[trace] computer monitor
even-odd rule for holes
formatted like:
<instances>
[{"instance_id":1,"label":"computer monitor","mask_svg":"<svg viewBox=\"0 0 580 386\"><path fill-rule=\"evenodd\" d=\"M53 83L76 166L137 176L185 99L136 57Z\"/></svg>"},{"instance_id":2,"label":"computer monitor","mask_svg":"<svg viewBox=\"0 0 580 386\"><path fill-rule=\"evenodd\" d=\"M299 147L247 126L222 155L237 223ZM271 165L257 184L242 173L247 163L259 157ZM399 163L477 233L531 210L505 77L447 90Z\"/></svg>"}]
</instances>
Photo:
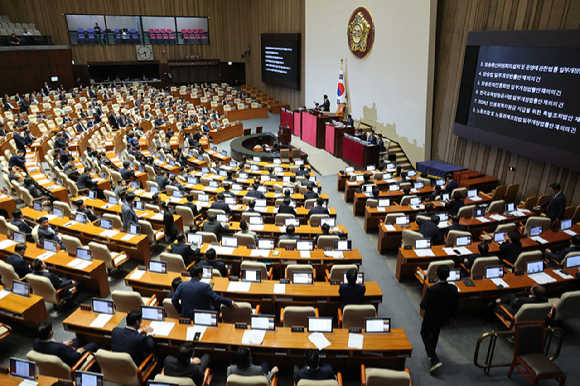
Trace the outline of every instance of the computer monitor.
<instances>
[{"instance_id":1,"label":"computer monitor","mask_svg":"<svg viewBox=\"0 0 580 386\"><path fill-rule=\"evenodd\" d=\"M266 192L267 194L268 190L266 186L259 186L257 190L265 194ZM261 206L257 204L256 204L256 206ZM266 206L265 204L262 206Z\"/></svg>"},{"instance_id":2,"label":"computer monitor","mask_svg":"<svg viewBox=\"0 0 580 386\"><path fill-rule=\"evenodd\" d=\"M414 189L420 189L424 188L424 183L421 181L416 181L414 185Z\"/></svg>"},{"instance_id":3,"label":"computer monitor","mask_svg":"<svg viewBox=\"0 0 580 386\"><path fill-rule=\"evenodd\" d=\"M436 180L436 185L440 186L444 186L445 184L445 180L443 179L438 179L440 180Z\"/></svg>"},{"instance_id":4,"label":"computer monitor","mask_svg":"<svg viewBox=\"0 0 580 386\"><path fill-rule=\"evenodd\" d=\"M468 198L476 197L478 194L477 189L472 189L474 190L468 190L467 195Z\"/></svg>"},{"instance_id":5,"label":"computer monitor","mask_svg":"<svg viewBox=\"0 0 580 386\"><path fill-rule=\"evenodd\" d=\"M253 158L253 162L261 162L261 157L254 156Z\"/></svg>"},{"instance_id":6,"label":"computer monitor","mask_svg":"<svg viewBox=\"0 0 580 386\"><path fill-rule=\"evenodd\" d=\"M255 199L255 206L258 207L266 207L267 205L267 200L265 199Z\"/></svg>"},{"instance_id":7,"label":"computer monitor","mask_svg":"<svg viewBox=\"0 0 580 386\"><path fill-rule=\"evenodd\" d=\"M368 171L375 171L376 169L377 168L373 165L368 165L366 169Z\"/></svg>"},{"instance_id":8,"label":"computer monitor","mask_svg":"<svg viewBox=\"0 0 580 386\"><path fill-rule=\"evenodd\" d=\"M278 165L281 164L281 159L274 159L273 162L274 165Z\"/></svg>"},{"instance_id":9,"label":"computer monitor","mask_svg":"<svg viewBox=\"0 0 580 386\"><path fill-rule=\"evenodd\" d=\"M507 232L496 232L498 233L494 233L494 242L499 243L504 242L507 235Z\"/></svg>"},{"instance_id":10,"label":"computer monitor","mask_svg":"<svg viewBox=\"0 0 580 386\"><path fill-rule=\"evenodd\" d=\"M345 169L345 173L350 173L354 172L355 168L354 170L354 167L346 167Z\"/></svg>"},{"instance_id":11,"label":"computer monitor","mask_svg":"<svg viewBox=\"0 0 580 386\"><path fill-rule=\"evenodd\" d=\"M216 220L221 223L227 223L229 220L229 216L226 214L217 214L216 216Z\"/></svg>"},{"instance_id":12,"label":"computer monitor","mask_svg":"<svg viewBox=\"0 0 580 386\"><path fill-rule=\"evenodd\" d=\"M258 239L258 243L257 248L261 250L273 250L275 247L275 240L271 239ZM252 218L251 216L250 219Z\"/></svg>"},{"instance_id":13,"label":"computer monitor","mask_svg":"<svg viewBox=\"0 0 580 386\"><path fill-rule=\"evenodd\" d=\"M282 179L283 183L289 183L290 181L290 176L283 176ZM284 193L285 193L284 189L283 192Z\"/></svg>"},{"instance_id":14,"label":"computer monitor","mask_svg":"<svg viewBox=\"0 0 580 386\"><path fill-rule=\"evenodd\" d=\"M293 272L292 279L292 283L295 284L313 284L313 273L311 272Z\"/></svg>"},{"instance_id":15,"label":"computer monitor","mask_svg":"<svg viewBox=\"0 0 580 386\"><path fill-rule=\"evenodd\" d=\"M92 311L96 313L100 313L113 315L114 313L114 302L111 300L101 299L97 298L93 298L92 301Z\"/></svg>"},{"instance_id":16,"label":"computer monitor","mask_svg":"<svg viewBox=\"0 0 580 386\"><path fill-rule=\"evenodd\" d=\"M52 213L55 217L56 216L60 218L63 218L64 216L64 212L61 208L55 207L54 206Z\"/></svg>"},{"instance_id":17,"label":"computer monitor","mask_svg":"<svg viewBox=\"0 0 580 386\"><path fill-rule=\"evenodd\" d=\"M390 199L379 199L378 202L378 207L389 207L390 205Z\"/></svg>"},{"instance_id":18,"label":"computer monitor","mask_svg":"<svg viewBox=\"0 0 580 386\"><path fill-rule=\"evenodd\" d=\"M96 191L89 190L88 194L89 198L94 200L95 198L96 200Z\"/></svg>"},{"instance_id":19,"label":"computer monitor","mask_svg":"<svg viewBox=\"0 0 580 386\"><path fill-rule=\"evenodd\" d=\"M207 194L198 194L197 200L201 202L209 202L209 195Z\"/></svg>"},{"instance_id":20,"label":"computer monitor","mask_svg":"<svg viewBox=\"0 0 580 386\"><path fill-rule=\"evenodd\" d=\"M140 188L140 185L138 181L131 181L130 186L132 189L136 189L135 190Z\"/></svg>"},{"instance_id":21,"label":"computer monitor","mask_svg":"<svg viewBox=\"0 0 580 386\"><path fill-rule=\"evenodd\" d=\"M127 233L132 235L137 236L141 235L141 226L135 225L129 225L129 227L127 231Z\"/></svg>"},{"instance_id":22,"label":"computer monitor","mask_svg":"<svg viewBox=\"0 0 580 386\"><path fill-rule=\"evenodd\" d=\"M334 243L334 250L337 251L351 251L352 249L352 244L351 240L335 240Z\"/></svg>"},{"instance_id":23,"label":"computer monitor","mask_svg":"<svg viewBox=\"0 0 580 386\"><path fill-rule=\"evenodd\" d=\"M35 382L36 376L36 371L34 362L24 360L16 358L10 358L10 376L22 378L31 380Z\"/></svg>"},{"instance_id":24,"label":"computer monitor","mask_svg":"<svg viewBox=\"0 0 580 386\"><path fill-rule=\"evenodd\" d=\"M216 181L212 181L214 180L210 181L209 182L209 187L212 188L217 188L219 187L219 183Z\"/></svg>"},{"instance_id":25,"label":"computer monitor","mask_svg":"<svg viewBox=\"0 0 580 386\"><path fill-rule=\"evenodd\" d=\"M250 216L249 219L249 224L252 225L264 225L264 221L263 217L259 216Z\"/></svg>"},{"instance_id":26,"label":"computer monitor","mask_svg":"<svg viewBox=\"0 0 580 386\"><path fill-rule=\"evenodd\" d=\"M391 318L384 318L367 317L365 320L365 333L391 333Z\"/></svg>"},{"instance_id":27,"label":"computer monitor","mask_svg":"<svg viewBox=\"0 0 580 386\"><path fill-rule=\"evenodd\" d=\"M192 233L188 233L187 236L187 242L198 247L202 245L203 243L203 236L201 235L196 234Z\"/></svg>"},{"instance_id":28,"label":"computer monitor","mask_svg":"<svg viewBox=\"0 0 580 386\"><path fill-rule=\"evenodd\" d=\"M54 241L49 240L45 239L43 244L44 244L43 246L46 251L55 252L57 252L57 243Z\"/></svg>"},{"instance_id":29,"label":"computer monitor","mask_svg":"<svg viewBox=\"0 0 580 386\"><path fill-rule=\"evenodd\" d=\"M221 245L223 247L237 248L238 246L238 237L222 236Z\"/></svg>"},{"instance_id":30,"label":"computer monitor","mask_svg":"<svg viewBox=\"0 0 580 386\"><path fill-rule=\"evenodd\" d=\"M530 236L534 237L535 236L539 236L543 234L543 227L541 226L530 227Z\"/></svg>"},{"instance_id":31,"label":"computer monitor","mask_svg":"<svg viewBox=\"0 0 580 386\"><path fill-rule=\"evenodd\" d=\"M284 171L283 167L276 166L275 168L274 166L274 172L277 173L283 173Z\"/></svg>"},{"instance_id":32,"label":"computer monitor","mask_svg":"<svg viewBox=\"0 0 580 386\"><path fill-rule=\"evenodd\" d=\"M396 226L397 225L408 225L409 223L409 217L407 216L397 216L395 219Z\"/></svg>"},{"instance_id":33,"label":"computer monitor","mask_svg":"<svg viewBox=\"0 0 580 386\"><path fill-rule=\"evenodd\" d=\"M333 333L333 317L308 317L308 333Z\"/></svg>"},{"instance_id":34,"label":"computer monitor","mask_svg":"<svg viewBox=\"0 0 580 386\"><path fill-rule=\"evenodd\" d=\"M387 169L395 169L396 165L393 163L388 163L386 166Z\"/></svg>"},{"instance_id":35,"label":"computer monitor","mask_svg":"<svg viewBox=\"0 0 580 386\"><path fill-rule=\"evenodd\" d=\"M137 210L144 210L144 202L142 201L134 201L134 205Z\"/></svg>"},{"instance_id":36,"label":"computer monitor","mask_svg":"<svg viewBox=\"0 0 580 386\"><path fill-rule=\"evenodd\" d=\"M212 327L218 327L218 316L217 311L195 310L192 312L194 313L193 322L196 325L200 325Z\"/></svg>"},{"instance_id":37,"label":"computer monitor","mask_svg":"<svg viewBox=\"0 0 580 386\"><path fill-rule=\"evenodd\" d=\"M299 166L304 164L304 160L300 159L295 159L294 162L295 165Z\"/></svg>"},{"instance_id":38,"label":"computer monitor","mask_svg":"<svg viewBox=\"0 0 580 386\"><path fill-rule=\"evenodd\" d=\"M75 386L104 386L104 375L96 373L89 372L75 371Z\"/></svg>"},{"instance_id":39,"label":"computer monitor","mask_svg":"<svg viewBox=\"0 0 580 386\"><path fill-rule=\"evenodd\" d=\"M238 202L236 202L236 198L230 196L226 196L224 199L224 202L229 205L234 205Z\"/></svg>"},{"instance_id":40,"label":"computer monitor","mask_svg":"<svg viewBox=\"0 0 580 386\"><path fill-rule=\"evenodd\" d=\"M526 271L528 275L531 274L540 273L544 271L544 264L542 260L538 261L535 261L527 262L527 271Z\"/></svg>"},{"instance_id":41,"label":"computer monitor","mask_svg":"<svg viewBox=\"0 0 580 386\"><path fill-rule=\"evenodd\" d=\"M159 193L159 191L158 187L154 186L150 186L150 192L153 193Z\"/></svg>"},{"instance_id":42,"label":"computer monitor","mask_svg":"<svg viewBox=\"0 0 580 386\"><path fill-rule=\"evenodd\" d=\"M297 240L296 245L296 250L299 251L313 251L314 247L314 242L311 240Z\"/></svg>"},{"instance_id":43,"label":"computer monitor","mask_svg":"<svg viewBox=\"0 0 580 386\"><path fill-rule=\"evenodd\" d=\"M321 227L326 224L331 228L336 226L336 218L334 217L331 217L327 218L322 218L320 219L320 223Z\"/></svg>"},{"instance_id":44,"label":"computer monitor","mask_svg":"<svg viewBox=\"0 0 580 386\"><path fill-rule=\"evenodd\" d=\"M149 263L149 271L153 273L156 273L163 274L167 273L167 266L166 268L167 263L162 261L156 261L150 260Z\"/></svg>"},{"instance_id":45,"label":"computer monitor","mask_svg":"<svg viewBox=\"0 0 580 386\"><path fill-rule=\"evenodd\" d=\"M20 282L19 280L13 280L13 293L24 297L29 297L30 295L30 286L29 284L24 282Z\"/></svg>"},{"instance_id":46,"label":"computer monitor","mask_svg":"<svg viewBox=\"0 0 580 386\"><path fill-rule=\"evenodd\" d=\"M363 272L359 272L358 271L357 276L356 284L364 284L364 274ZM343 275L343 283L348 283L347 276L347 272L344 272Z\"/></svg>"},{"instance_id":47,"label":"computer monitor","mask_svg":"<svg viewBox=\"0 0 580 386\"><path fill-rule=\"evenodd\" d=\"M218 152L218 150L217 146L212 146L212 150L215 152Z\"/></svg>"},{"instance_id":48,"label":"computer monitor","mask_svg":"<svg viewBox=\"0 0 580 386\"><path fill-rule=\"evenodd\" d=\"M108 203L112 205L116 205L117 203L118 202L116 197L110 196L108 198Z\"/></svg>"},{"instance_id":49,"label":"computer monitor","mask_svg":"<svg viewBox=\"0 0 580 386\"><path fill-rule=\"evenodd\" d=\"M507 203L506 206L506 212L512 212L516 210L516 204L512 202L513 203Z\"/></svg>"},{"instance_id":50,"label":"computer monitor","mask_svg":"<svg viewBox=\"0 0 580 386\"><path fill-rule=\"evenodd\" d=\"M210 280L213 279L213 267L209 266L210 267L204 266L202 268L203 270L202 275L202 279L206 279Z\"/></svg>"},{"instance_id":51,"label":"computer monitor","mask_svg":"<svg viewBox=\"0 0 580 386\"><path fill-rule=\"evenodd\" d=\"M366 185L362 188L364 189L364 193L371 194L372 194L373 186L374 185Z\"/></svg>"},{"instance_id":52,"label":"computer monitor","mask_svg":"<svg viewBox=\"0 0 580 386\"><path fill-rule=\"evenodd\" d=\"M364 175L357 175L355 178L355 180L358 182L360 182L364 181Z\"/></svg>"},{"instance_id":53,"label":"computer monitor","mask_svg":"<svg viewBox=\"0 0 580 386\"><path fill-rule=\"evenodd\" d=\"M261 315L251 315L250 326L251 330L258 330L275 331L276 326L275 325L275 315L270 315L265 314Z\"/></svg>"},{"instance_id":54,"label":"computer monitor","mask_svg":"<svg viewBox=\"0 0 580 386\"><path fill-rule=\"evenodd\" d=\"M572 226L572 219L569 219L565 220L561 220L560 224L561 230L566 230L571 228Z\"/></svg>"},{"instance_id":55,"label":"computer monitor","mask_svg":"<svg viewBox=\"0 0 580 386\"><path fill-rule=\"evenodd\" d=\"M438 213L436 214L439 218L441 223L449 220L449 214L447 213Z\"/></svg>"},{"instance_id":56,"label":"computer monitor","mask_svg":"<svg viewBox=\"0 0 580 386\"><path fill-rule=\"evenodd\" d=\"M238 178L241 179L248 179L248 174L243 172L241 172L238 174Z\"/></svg>"},{"instance_id":57,"label":"computer monitor","mask_svg":"<svg viewBox=\"0 0 580 386\"><path fill-rule=\"evenodd\" d=\"M430 249L431 247L431 239L416 239L414 249Z\"/></svg>"},{"instance_id":58,"label":"computer monitor","mask_svg":"<svg viewBox=\"0 0 580 386\"><path fill-rule=\"evenodd\" d=\"M76 254L77 258L84 259L82 260L92 261L92 253L90 249L85 249L81 247L77 247Z\"/></svg>"},{"instance_id":59,"label":"computer monitor","mask_svg":"<svg viewBox=\"0 0 580 386\"><path fill-rule=\"evenodd\" d=\"M221 154L223 157L227 157L227 150L223 150L222 149Z\"/></svg>"},{"instance_id":60,"label":"computer monitor","mask_svg":"<svg viewBox=\"0 0 580 386\"><path fill-rule=\"evenodd\" d=\"M472 236L459 236L461 237L457 237L456 240L455 245L456 247L467 246L471 245L472 240L471 237Z\"/></svg>"},{"instance_id":61,"label":"computer monitor","mask_svg":"<svg viewBox=\"0 0 580 386\"><path fill-rule=\"evenodd\" d=\"M207 174L209 173L209 168L207 167L202 167L202 173Z\"/></svg>"},{"instance_id":62,"label":"computer monitor","mask_svg":"<svg viewBox=\"0 0 580 386\"><path fill-rule=\"evenodd\" d=\"M113 229L113 225L111 220L109 220L102 218L100 221L100 227L104 229L109 230Z\"/></svg>"},{"instance_id":63,"label":"computer monitor","mask_svg":"<svg viewBox=\"0 0 580 386\"><path fill-rule=\"evenodd\" d=\"M482 208L476 208L474 209L473 210L473 217L475 218L480 217L484 217L485 215L485 210Z\"/></svg>"},{"instance_id":64,"label":"computer monitor","mask_svg":"<svg viewBox=\"0 0 580 386\"><path fill-rule=\"evenodd\" d=\"M414 170L408 170L407 173L408 176L411 177L415 176L416 175L416 171Z\"/></svg>"},{"instance_id":65,"label":"computer monitor","mask_svg":"<svg viewBox=\"0 0 580 386\"><path fill-rule=\"evenodd\" d=\"M460 281L461 279L461 269L459 268L455 269L452 269L451 268L449 277L447 279L448 282L453 282Z\"/></svg>"},{"instance_id":66,"label":"computer monitor","mask_svg":"<svg viewBox=\"0 0 580 386\"><path fill-rule=\"evenodd\" d=\"M227 177L227 171L223 170L220 170L219 172L219 176L223 177Z\"/></svg>"},{"instance_id":67,"label":"computer monitor","mask_svg":"<svg viewBox=\"0 0 580 386\"><path fill-rule=\"evenodd\" d=\"M146 320L159 321L163 321L164 319L164 308L162 307L146 306L141 306L142 315L142 319Z\"/></svg>"},{"instance_id":68,"label":"computer monitor","mask_svg":"<svg viewBox=\"0 0 580 386\"><path fill-rule=\"evenodd\" d=\"M232 191L242 191L243 189L242 185L240 184L235 183L233 184L232 185Z\"/></svg>"},{"instance_id":69,"label":"computer monitor","mask_svg":"<svg viewBox=\"0 0 580 386\"><path fill-rule=\"evenodd\" d=\"M300 219L296 218L285 218L285 222L284 223L286 227L287 227L291 225L295 227L299 227L300 225Z\"/></svg>"},{"instance_id":70,"label":"computer monitor","mask_svg":"<svg viewBox=\"0 0 580 386\"><path fill-rule=\"evenodd\" d=\"M421 203L421 198L417 197L411 197L409 201L410 205L414 206L416 205L420 205Z\"/></svg>"},{"instance_id":71,"label":"computer monitor","mask_svg":"<svg viewBox=\"0 0 580 386\"><path fill-rule=\"evenodd\" d=\"M16 231L14 231L13 236L14 241L18 243L25 243L26 241L26 235L23 233Z\"/></svg>"},{"instance_id":72,"label":"computer monitor","mask_svg":"<svg viewBox=\"0 0 580 386\"><path fill-rule=\"evenodd\" d=\"M197 184L197 178L193 176L188 176L188 179L187 177L188 184L192 184L193 185Z\"/></svg>"},{"instance_id":73,"label":"computer monitor","mask_svg":"<svg viewBox=\"0 0 580 386\"><path fill-rule=\"evenodd\" d=\"M261 283L261 270L247 270L243 269L245 270L241 270L241 280L242 282Z\"/></svg>"},{"instance_id":74,"label":"computer monitor","mask_svg":"<svg viewBox=\"0 0 580 386\"><path fill-rule=\"evenodd\" d=\"M263 182L267 182L270 181L270 176L268 175L262 175L261 177L261 181Z\"/></svg>"},{"instance_id":75,"label":"computer monitor","mask_svg":"<svg viewBox=\"0 0 580 386\"><path fill-rule=\"evenodd\" d=\"M485 268L485 278L488 279L502 278L504 275L504 270L503 266L489 266Z\"/></svg>"},{"instance_id":76,"label":"computer monitor","mask_svg":"<svg viewBox=\"0 0 580 386\"><path fill-rule=\"evenodd\" d=\"M183 192L180 190L174 190L172 193L172 197L178 198L182 198L183 196Z\"/></svg>"},{"instance_id":77,"label":"computer monitor","mask_svg":"<svg viewBox=\"0 0 580 386\"><path fill-rule=\"evenodd\" d=\"M86 224L87 222L87 218L86 214L77 212L75 215L75 221L79 223Z\"/></svg>"},{"instance_id":78,"label":"computer monitor","mask_svg":"<svg viewBox=\"0 0 580 386\"><path fill-rule=\"evenodd\" d=\"M441 200L444 201L448 201L450 198L450 194L448 193L442 193L441 196Z\"/></svg>"},{"instance_id":79,"label":"computer monitor","mask_svg":"<svg viewBox=\"0 0 580 386\"><path fill-rule=\"evenodd\" d=\"M568 269L571 268L575 268L580 266L580 255L575 255L577 256L570 256L566 258L566 263L565 267Z\"/></svg>"}]
</instances>

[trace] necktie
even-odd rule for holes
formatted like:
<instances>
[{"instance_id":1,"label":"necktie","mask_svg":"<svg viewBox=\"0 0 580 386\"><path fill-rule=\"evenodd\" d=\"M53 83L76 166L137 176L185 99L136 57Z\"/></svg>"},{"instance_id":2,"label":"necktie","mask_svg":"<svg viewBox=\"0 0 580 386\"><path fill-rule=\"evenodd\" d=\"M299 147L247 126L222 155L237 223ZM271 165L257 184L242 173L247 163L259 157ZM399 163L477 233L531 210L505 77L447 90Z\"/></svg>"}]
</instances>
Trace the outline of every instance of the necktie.
<instances>
[{"instance_id":1,"label":"necktie","mask_svg":"<svg viewBox=\"0 0 580 386\"><path fill-rule=\"evenodd\" d=\"M555 198L555 195L553 195L550 200L550 201L547 206L546 209L546 211L548 211L551 205Z\"/></svg>"}]
</instances>

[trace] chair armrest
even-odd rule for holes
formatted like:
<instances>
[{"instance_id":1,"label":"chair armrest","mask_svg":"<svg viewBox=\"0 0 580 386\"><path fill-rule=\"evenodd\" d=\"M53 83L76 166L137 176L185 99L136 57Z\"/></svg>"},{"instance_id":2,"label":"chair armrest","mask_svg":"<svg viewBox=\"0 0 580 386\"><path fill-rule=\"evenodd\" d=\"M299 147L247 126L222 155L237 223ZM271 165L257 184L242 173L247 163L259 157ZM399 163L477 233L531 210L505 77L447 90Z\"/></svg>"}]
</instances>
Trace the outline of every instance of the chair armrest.
<instances>
[{"instance_id":1,"label":"chair armrest","mask_svg":"<svg viewBox=\"0 0 580 386\"><path fill-rule=\"evenodd\" d=\"M270 267L269 271L268 269L268 275L267 273L268 279L268 280L272 280L273 278L273 267Z\"/></svg>"},{"instance_id":2,"label":"chair armrest","mask_svg":"<svg viewBox=\"0 0 580 386\"><path fill-rule=\"evenodd\" d=\"M151 373L154 369L158 361L156 356L153 354L149 354L149 355L142 363L139 367L138 370L138 379L140 383L142 383L149 377Z\"/></svg>"},{"instance_id":3,"label":"chair armrest","mask_svg":"<svg viewBox=\"0 0 580 386\"><path fill-rule=\"evenodd\" d=\"M555 259L551 257L550 256L550 260L554 262L556 264L558 265L556 266L560 266L562 265L561 262L560 262Z\"/></svg>"},{"instance_id":4,"label":"chair armrest","mask_svg":"<svg viewBox=\"0 0 580 386\"><path fill-rule=\"evenodd\" d=\"M409 369L407 368L406 368L403 370L409 374L409 376L411 376L410 373ZM410 378L409 382L409 386L412 386L412 383Z\"/></svg>"},{"instance_id":5,"label":"chair armrest","mask_svg":"<svg viewBox=\"0 0 580 386\"><path fill-rule=\"evenodd\" d=\"M82 357L75 364L71 369L71 374L74 375L75 371L79 370L80 371L85 371L82 369L87 369L91 368L94 363L96 363L96 359L93 353L88 351L82 355ZM81 366L88 360L89 360L89 363L85 366Z\"/></svg>"},{"instance_id":6,"label":"chair armrest","mask_svg":"<svg viewBox=\"0 0 580 386\"><path fill-rule=\"evenodd\" d=\"M261 306L259 304L257 305L256 306L255 311L255 315L259 315L261 310Z\"/></svg>"},{"instance_id":7,"label":"chair armrest","mask_svg":"<svg viewBox=\"0 0 580 386\"><path fill-rule=\"evenodd\" d=\"M337 375L337 381L339 386L343 386L343 383L342 376L341 372L338 372Z\"/></svg>"},{"instance_id":8,"label":"chair armrest","mask_svg":"<svg viewBox=\"0 0 580 386\"><path fill-rule=\"evenodd\" d=\"M313 280L315 281L317 276L316 275L316 268L313 268L313 277L314 279Z\"/></svg>"},{"instance_id":9,"label":"chair armrest","mask_svg":"<svg viewBox=\"0 0 580 386\"><path fill-rule=\"evenodd\" d=\"M157 298L156 295L152 295L148 301L147 301L146 305L149 306L157 306L159 303Z\"/></svg>"},{"instance_id":10,"label":"chair armrest","mask_svg":"<svg viewBox=\"0 0 580 386\"><path fill-rule=\"evenodd\" d=\"M281 327L285 327L284 326L283 316L285 308L283 306L280 310L280 323Z\"/></svg>"},{"instance_id":11,"label":"chair armrest","mask_svg":"<svg viewBox=\"0 0 580 386\"><path fill-rule=\"evenodd\" d=\"M319 315L319 312L318 308L315 308L315 315L318 319Z\"/></svg>"},{"instance_id":12,"label":"chair armrest","mask_svg":"<svg viewBox=\"0 0 580 386\"><path fill-rule=\"evenodd\" d=\"M366 386L366 369L364 364L361 364L361 376L360 374L361 380L361 386Z\"/></svg>"},{"instance_id":13,"label":"chair armrest","mask_svg":"<svg viewBox=\"0 0 580 386\"><path fill-rule=\"evenodd\" d=\"M481 195L483 195L488 198L491 198L494 192L493 190L490 194L488 194L480 192Z\"/></svg>"},{"instance_id":14,"label":"chair armrest","mask_svg":"<svg viewBox=\"0 0 580 386\"><path fill-rule=\"evenodd\" d=\"M415 275L419 281L423 284L427 281L427 276L425 272L422 268L418 267L417 268L416 273ZM419 273L423 275L423 279L420 278L418 274Z\"/></svg>"},{"instance_id":15,"label":"chair armrest","mask_svg":"<svg viewBox=\"0 0 580 386\"><path fill-rule=\"evenodd\" d=\"M71 287L67 285L67 286L58 290L56 290L56 296L59 301L59 302L63 301L60 294L63 292L61 291L70 290ZM73 294L77 292L77 287L73 283L72 287L72 291L71 291Z\"/></svg>"},{"instance_id":16,"label":"chair armrest","mask_svg":"<svg viewBox=\"0 0 580 386\"><path fill-rule=\"evenodd\" d=\"M513 264L508 261L504 259L502 259L502 262L507 266L512 269L513 272L514 269L514 264Z\"/></svg>"},{"instance_id":17,"label":"chair armrest","mask_svg":"<svg viewBox=\"0 0 580 386\"><path fill-rule=\"evenodd\" d=\"M465 263L460 263L460 267L461 267L467 271L470 276L471 274L471 270L467 268L464 264Z\"/></svg>"},{"instance_id":18,"label":"chair armrest","mask_svg":"<svg viewBox=\"0 0 580 386\"><path fill-rule=\"evenodd\" d=\"M277 386L277 373L275 373L272 378L270 384L270 386Z\"/></svg>"},{"instance_id":19,"label":"chair armrest","mask_svg":"<svg viewBox=\"0 0 580 386\"><path fill-rule=\"evenodd\" d=\"M213 378L213 373L212 371L209 367L205 369L204 374L203 383L199 386L208 386L210 385Z\"/></svg>"},{"instance_id":20,"label":"chair armrest","mask_svg":"<svg viewBox=\"0 0 580 386\"><path fill-rule=\"evenodd\" d=\"M328 269L325 269L325 280L326 282L330 282L330 273Z\"/></svg>"},{"instance_id":21,"label":"chair armrest","mask_svg":"<svg viewBox=\"0 0 580 386\"><path fill-rule=\"evenodd\" d=\"M502 305L501 305L496 308L494 312L500 321L509 329L511 329L513 324L514 316ZM506 318L499 313L499 310L503 310L511 319L510 321L506 320Z\"/></svg>"},{"instance_id":22,"label":"chair armrest","mask_svg":"<svg viewBox=\"0 0 580 386\"><path fill-rule=\"evenodd\" d=\"M338 311L338 317L337 315L338 323L338 328L342 328L343 313L341 308L339 306Z\"/></svg>"}]
</instances>

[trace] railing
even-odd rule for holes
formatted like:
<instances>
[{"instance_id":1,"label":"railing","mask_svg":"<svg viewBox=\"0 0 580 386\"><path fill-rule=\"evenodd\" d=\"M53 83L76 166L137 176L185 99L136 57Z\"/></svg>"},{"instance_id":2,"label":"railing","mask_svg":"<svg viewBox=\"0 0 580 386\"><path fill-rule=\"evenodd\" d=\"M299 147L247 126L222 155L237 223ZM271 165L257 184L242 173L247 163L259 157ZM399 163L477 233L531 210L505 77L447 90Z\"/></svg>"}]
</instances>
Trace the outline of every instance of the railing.
<instances>
[{"instance_id":1,"label":"railing","mask_svg":"<svg viewBox=\"0 0 580 386\"><path fill-rule=\"evenodd\" d=\"M497 340L501 336L514 336L514 331L492 331L483 334L478 338L474 354L474 363L478 368L482 368L485 374L489 376L490 368L511 366L512 362L497 363L493 363ZM557 337L558 341L553 356L549 357L551 361L555 360L559 355L561 350L563 339L563 329L553 327L545 329L546 336L545 341L545 350L544 354L548 356L551 348L553 339ZM482 342L489 338L490 339L484 363L479 363L479 355L480 354Z\"/></svg>"}]
</instances>

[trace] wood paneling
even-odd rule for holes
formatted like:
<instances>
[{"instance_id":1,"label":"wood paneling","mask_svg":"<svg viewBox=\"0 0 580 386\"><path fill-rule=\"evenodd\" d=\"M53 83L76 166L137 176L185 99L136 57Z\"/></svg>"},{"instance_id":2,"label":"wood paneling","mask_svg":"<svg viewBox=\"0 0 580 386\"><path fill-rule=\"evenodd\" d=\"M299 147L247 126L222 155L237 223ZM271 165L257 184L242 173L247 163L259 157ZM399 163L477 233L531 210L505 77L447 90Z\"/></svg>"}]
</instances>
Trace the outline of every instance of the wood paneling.
<instances>
[{"instance_id":1,"label":"wood paneling","mask_svg":"<svg viewBox=\"0 0 580 386\"><path fill-rule=\"evenodd\" d=\"M439 0L437 28L435 89L432 145L432 158L480 171L498 177L503 184L520 183L520 198L548 193L549 184L559 181L568 200L568 205L580 205L580 187L577 188L578 172L512 153L507 151L455 136L453 129L464 55L468 31L575 29L580 28L580 0ZM508 171L510 166L515 167L515 172Z\"/></svg>"},{"instance_id":2,"label":"wood paneling","mask_svg":"<svg viewBox=\"0 0 580 386\"><path fill-rule=\"evenodd\" d=\"M256 86L282 102L296 108L304 104L303 92L267 85L261 82L260 33L301 33L304 37L305 25L305 0L195 0L106 0L90 1L68 0L49 1L43 0L5 0L0 3L0 14L7 14L13 22L32 22L43 34L51 35L54 44L69 44L65 14L145 15L158 16L209 16L210 45L154 45L154 58L164 64L169 60L182 59L189 55L198 55L202 58L219 59L224 62L236 62L245 61L247 83ZM76 65L99 61L137 61L134 46L87 46L72 46L72 58ZM251 56L247 59L242 59L242 54L251 46ZM304 74L304 62L302 58L302 74Z\"/></svg>"}]
</instances>

